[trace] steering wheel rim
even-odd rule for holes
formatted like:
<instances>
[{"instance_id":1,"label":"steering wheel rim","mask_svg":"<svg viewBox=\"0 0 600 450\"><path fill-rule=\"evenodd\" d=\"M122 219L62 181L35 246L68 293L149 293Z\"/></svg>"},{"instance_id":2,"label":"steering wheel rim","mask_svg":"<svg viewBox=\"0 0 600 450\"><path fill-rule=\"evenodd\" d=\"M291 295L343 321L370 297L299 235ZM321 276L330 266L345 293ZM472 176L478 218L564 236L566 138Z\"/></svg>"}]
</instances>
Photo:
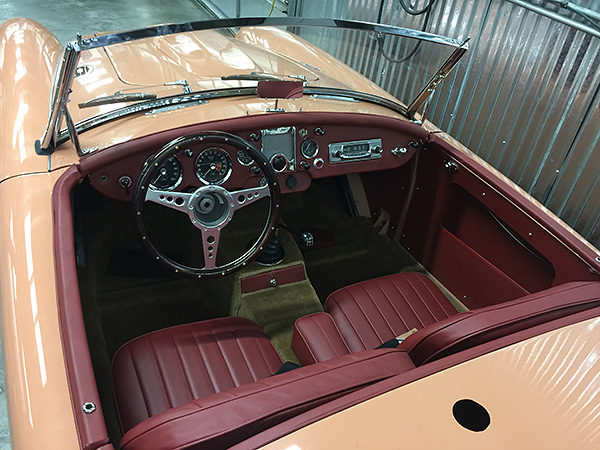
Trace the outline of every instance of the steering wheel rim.
<instances>
[{"instance_id":1,"label":"steering wheel rim","mask_svg":"<svg viewBox=\"0 0 600 450\"><path fill-rule=\"evenodd\" d=\"M132 212L135 231L141 244L158 263L169 271L180 276L199 278L207 276L223 276L241 268L254 259L262 250L275 231L279 216L280 190L276 174L265 156L250 143L235 135L219 131L209 131L182 136L168 143L150 158L143 168L134 188L132 199ZM202 143L208 146L212 145L230 147L235 151L242 150L250 155L261 170L268 184L263 187L244 189L232 192L219 185L211 184L201 186L192 193L159 190L152 187L151 183L160 167L172 156L189 145ZM148 235L144 219L144 206L147 200L188 214L193 225L201 231L205 266L201 267L187 266L171 259L156 247ZM235 211L267 196L270 200L269 212L263 229L258 239L245 253L224 265L218 266L216 262L220 232L230 221ZM212 213L210 221L203 208L215 202L222 209L216 217Z\"/></svg>"}]
</instances>

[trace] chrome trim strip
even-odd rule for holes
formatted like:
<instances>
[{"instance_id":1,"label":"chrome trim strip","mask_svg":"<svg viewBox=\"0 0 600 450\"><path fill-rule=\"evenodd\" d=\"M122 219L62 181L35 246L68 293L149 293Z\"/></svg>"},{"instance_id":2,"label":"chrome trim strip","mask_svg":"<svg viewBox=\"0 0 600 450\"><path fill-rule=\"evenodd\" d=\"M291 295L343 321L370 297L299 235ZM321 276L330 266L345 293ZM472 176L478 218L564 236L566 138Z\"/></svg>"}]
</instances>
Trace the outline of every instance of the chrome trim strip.
<instances>
[{"instance_id":1,"label":"chrome trim strip","mask_svg":"<svg viewBox=\"0 0 600 450\"><path fill-rule=\"evenodd\" d=\"M338 88L320 87L309 88L305 86L304 90L304 94L311 95L323 95L331 97L344 97L351 99L373 103L390 109L404 116L407 116L407 108L402 104L373 94L347 89Z\"/></svg>"},{"instance_id":2,"label":"chrome trim strip","mask_svg":"<svg viewBox=\"0 0 600 450\"><path fill-rule=\"evenodd\" d=\"M60 143L63 132L58 130L66 107L79 56L82 51L148 38L170 35L180 33L220 28L235 28L253 26L276 26L299 27L309 26L316 27L355 29L422 40L460 49L466 49L465 45L454 39L441 36L430 33L386 25L364 22L336 19L259 17L255 18L243 18L225 19L174 24L166 24L125 32L111 34L84 39L79 34L77 40L66 44L57 77L54 81L48 123L41 139L36 142L36 153L41 154L51 154ZM85 124L115 119L131 113L129 112L118 115L121 109L107 115L97 116L81 122L76 128L79 129ZM353 95L357 98L366 101L372 101L358 95ZM146 103L135 105L143 107Z\"/></svg>"},{"instance_id":3,"label":"chrome trim strip","mask_svg":"<svg viewBox=\"0 0 600 450\"><path fill-rule=\"evenodd\" d=\"M452 47L461 47L460 41L431 33L399 27L368 22L321 18L310 18L260 17L253 17L249 18L238 18L191 22L176 24L164 24L131 31L104 35L70 43L77 43L82 50L87 50L125 42L129 42L147 38L171 35L180 33L220 28L235 28L255 26L272 26L305 27L303 26L334 28L343 28L360 30L399 36L428 41Z\"/></svg>"},{"instance_id":4,"label":"chrome trim strip","mask_svg":"<svg viewBox=\"0 0 600 450\"><path fill-rule=\"evenodd\" d=\"M179 107L192 106L206 103L211 99L241 96L257 96L257 87L248 87L244 88L232 88L210 91L189 95L182 94L157 100L147 101L125 107L106 113L98 115L77 123L75 129L78 135L111 121L130 115L140 113L155 114L151 111L163 112L159 110L174 105ZM405 106L382 97L371 94L339 88L317 87L315 88L304 88L304 95L317 95L335 97L340 101L344 97L353 101L363 101L388 108L406 117L407 111ZM69 139L68 131L64 129L58 133L56 140L56 147Z\"/></svg>"}]
</instances>

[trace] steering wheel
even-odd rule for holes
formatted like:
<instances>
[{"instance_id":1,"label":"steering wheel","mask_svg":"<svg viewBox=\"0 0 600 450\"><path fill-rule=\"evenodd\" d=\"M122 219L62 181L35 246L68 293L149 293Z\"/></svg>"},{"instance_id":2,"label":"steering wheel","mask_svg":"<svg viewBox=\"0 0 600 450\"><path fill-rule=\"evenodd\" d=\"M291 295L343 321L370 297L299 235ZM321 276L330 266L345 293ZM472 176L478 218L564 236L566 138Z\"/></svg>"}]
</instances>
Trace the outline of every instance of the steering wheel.
<instances>
[{"instance_id":1,"label":"steering wheel","mask_svg":"<svg viewBox=\"0 0 600 450\"><path fill-rule=\"evenodd\" d=\"M206 276L225 275L244 266L259 254L275 230L279 215L280 190L276 174L263 154L250 143L237 136L224 132L210 131L180 137L168 143L146 163L136 183L132 198L132 208L135 230L142 245L158 263L171 272L178 275L199 278ZM225 188L216 184L203 185L190 193L156 189L150 185L163 164L177 152L200 143L210 146L233 148L234 152L241 150L254 159L255 165L260 168L266 181L266 185L248 189L244 189L230 192ZM181 264L168 257L155 246L148 235L144 220L144 207L146 202L152 202L175 210L187 215L194 226L200 230L204 260L204 267L194 267ZM269 210L263 230L257 240L246 252L227 264L218 265L216 260L221 231L231 220L235 211L253 203L267 196L270 200Z\"/></svg>"}]
</instances>

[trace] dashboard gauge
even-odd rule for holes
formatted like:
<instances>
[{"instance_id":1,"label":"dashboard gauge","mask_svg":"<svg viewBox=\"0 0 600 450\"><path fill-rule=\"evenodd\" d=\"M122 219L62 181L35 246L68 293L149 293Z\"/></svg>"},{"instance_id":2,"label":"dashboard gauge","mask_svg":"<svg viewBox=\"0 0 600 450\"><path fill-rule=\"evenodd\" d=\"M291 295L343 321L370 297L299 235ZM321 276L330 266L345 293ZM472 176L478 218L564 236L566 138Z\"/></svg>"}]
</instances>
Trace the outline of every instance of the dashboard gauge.
<instances>
[{"instance_id":1,"label":"dashboard gauge","mask_svg":"<svg viewBox=\"0 0 600 450\"><path fill-rule=\"evenodd\" d=\"M236 156L237 160L241 165L245 166L249 166L254 163L253 159L249 154L242 150L238 150Z\"/></svg>"},{"instance_id":2,"label":"dashboard gauge","mask_svg":"<svg viewBox=\"0 0 600 450\"><path fill-rule=\"evenodd\" d=\"M150 187L160 190L173 190L180 184L183 178L182 164L176 156L172 156L165 161L159 168L156 176L151 180Z\"/></svg>"},{"instance_id":3,"label":"dashboard gauge","mask_svg":"<svg viewBox=\"0 0 600 450\"><path fill-rule=\"evenodd\" d=\"M318 144L314 139L308 139L303 142L301 146L301 152L304 157L308 159L310 159L316 156L318 152L319 149Z\"/></svg>"},{"instance_id":4,"label":"dashboard gauge","mask_svg":"<svg viewBox=\"0 0 600 450\"><path fill-rule=\"evenodd\" d=\"M220 184L227 180L231 174L232 170L232 162L228 153L224 149L214 147L213 148L209 148L201 152L196 160L196 174L199 180L206 184Z\"/></svg>"}]
</instances>

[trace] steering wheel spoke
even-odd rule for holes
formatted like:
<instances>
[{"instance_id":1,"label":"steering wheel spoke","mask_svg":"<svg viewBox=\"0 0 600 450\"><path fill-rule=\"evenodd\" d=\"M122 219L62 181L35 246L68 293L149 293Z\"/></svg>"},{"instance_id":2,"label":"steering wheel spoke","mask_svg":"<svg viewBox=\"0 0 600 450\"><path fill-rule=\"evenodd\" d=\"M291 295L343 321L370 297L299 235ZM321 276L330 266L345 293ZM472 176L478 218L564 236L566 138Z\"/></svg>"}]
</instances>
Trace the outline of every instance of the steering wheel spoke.
<instances>
[{"instance_id":1,"label":"steering wheel spoke","mask_svg":"<svg viewBox=\"0 0 600 450\"><path fill-rule=\"evenodd\" d=\"M167 191L159 190L149 187L144 201L148 201L188 214L188 206L193 194L180 192Z\"/></svg>"},{"instance_id":2,"label":"steering wheel spoke","mask_svg":"<svg viewBox=\"0 0 600 450\"><path fill-rule=\"evenodd\" d=\"M231 192L231 195L234 200L234 204L233 209L237 210L255 202L260 199L266 197L270 197L270 193L269 186L267 185L249 189L245 189L237 191Z\"/></svg>"},{"instance_id":3,"label":"steering wheel spoke","mask_svg":"<svg viewBox=\"0 0 600 450\"><path fill-rule=\"evenodd\" d=\"M220 235L220 230L217 228L208 228L206 229L202 229L202 242L205 266L204 265L204 269L214 269L218 266L216 264L217 252L219 243Z\"/></svg>"}]
</instances>

